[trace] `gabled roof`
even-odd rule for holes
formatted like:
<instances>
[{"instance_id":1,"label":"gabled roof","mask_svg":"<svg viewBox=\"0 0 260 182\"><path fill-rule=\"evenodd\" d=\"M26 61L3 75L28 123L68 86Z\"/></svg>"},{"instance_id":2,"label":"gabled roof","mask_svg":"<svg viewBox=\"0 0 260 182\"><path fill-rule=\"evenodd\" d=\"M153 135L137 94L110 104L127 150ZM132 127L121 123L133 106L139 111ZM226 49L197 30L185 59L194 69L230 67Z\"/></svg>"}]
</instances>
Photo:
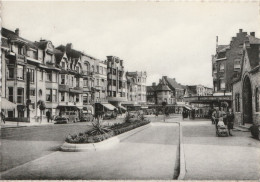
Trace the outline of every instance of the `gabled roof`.
<instances>
[{"instance_id":1,"label":"gabled roof","mask_svg":"<svg viewBox=\"0 0 260 182\"><path fill-rule=\"evenodd\" d=\"M180 89L184 90L184 89L181 84L177 83L178 82L174 79L176 78L173 78L163 77L168 84L169 88L172 89Z\"/></svg>"},{"instance_id":2,"label":"gabled roof","mask_svg":"<svg viewBox=\"0 0 260 182\"><path fill-rule=\"evenodd\" d=\"M62 45L59 46L55 48L63 52L66 52L68 58L76 59L75 58L77 59L81 57L82 53L81 52L74 49L69 49L71 50L66 49L66 46Z\"/></svg>"},{"instance_id":3,"label":"gabled roof","mask_svg":"<svg viewBox=\"0 0 260 182\"><path fill-rule=\"evenodd\" d=\"M35 46L36 44L38 48L42 49L46 49L46 47L48 43L48 41L46 40L42 40L39 42L35 41Z\"/></svg>"},{"instance_id":4,"label":"gabled roof","mask_svg":"<svg viewBox=\"0 0 260 182\"><path fill-rule=\"evenodd\" d=\"M147 93L148 92L152 92L156 91L156 86L146 86Z\"/></svg>"},{"instance_id":5,"label":"gabled roof","mask_svg":"<svg viewBox=\"0 0 260 182\"><path fill-rule=\"evenodd\" d=\"M36 44L33 42L23 38L19 36L14 32L3 27L2 26L1 32L2 36L8 38L6 39L15 40L21 40L27 43L24 43L29 47L35 49L37 49L38 48Z\"/></svg>"},{"instance_id":6,"label":"gabled roof","mask_svg":"<svg viewBox=\"0 0 260 182\"><path fill-rule=\"evenodd\" d=\"M162 80L158 85L156 88L156 91L170 91L172 90L168 87L166 82L164 81L166 80Z\"/></svg>"},{"instance_id":7,"label":"gabled roof","mask_svg":"<svg viewBox=\"0 0 260 182\"><path fill-rule=\"evenodd\" d=\"M58 64L60 64L60 62L62 59L64 55L64 52L61 51L57 49L54 49L54 53L57 65Z\"/></svg>"}]
</instances>

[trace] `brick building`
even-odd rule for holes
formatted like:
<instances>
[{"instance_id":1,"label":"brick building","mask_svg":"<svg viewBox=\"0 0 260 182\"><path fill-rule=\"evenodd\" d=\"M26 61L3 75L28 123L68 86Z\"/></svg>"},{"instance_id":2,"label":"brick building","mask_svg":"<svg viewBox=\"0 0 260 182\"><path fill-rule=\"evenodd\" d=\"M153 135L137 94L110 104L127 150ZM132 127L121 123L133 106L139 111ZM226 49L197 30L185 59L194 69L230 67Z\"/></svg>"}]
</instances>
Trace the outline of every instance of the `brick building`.
<instances>
[{"instance_id":1,"label":"brick building","mask_svg":"<svg viewBox=\"0 0 260 182\"><path fill-rule=\"evenodd\" d=\"M260 124L260 104L259 106L260 100L260 62L260 39L256 38L254 32L251 32L247 37L243 45L243 52L241 60L241 71L238 77L233 80L232 88L233 110L235 114L235 121L238 125L243 124L249 124L256 123Z\"/></svg>"}]
</instances>

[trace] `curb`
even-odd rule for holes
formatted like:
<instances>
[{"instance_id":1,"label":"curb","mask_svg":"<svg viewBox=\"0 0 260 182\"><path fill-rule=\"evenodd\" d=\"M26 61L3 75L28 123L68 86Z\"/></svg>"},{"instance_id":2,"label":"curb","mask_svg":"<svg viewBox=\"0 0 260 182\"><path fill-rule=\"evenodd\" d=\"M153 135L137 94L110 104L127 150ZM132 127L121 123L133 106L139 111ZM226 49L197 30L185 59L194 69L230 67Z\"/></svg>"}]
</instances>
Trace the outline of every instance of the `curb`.
<instances>
[{"instance_id":1,"label":"curb","mask_svg":"<svg viewBox=\"0 0 260 182\"><path fill-rule=\"evenodd\" d=\"M65 142L61 147L60 146L61 151L68 152L83 152L91 150L104 149L109 148L117 144L121 141L130 136L151 126L151 123L145 125L134 129L116 136L110 138L103 141L97 143L79 144L73 144Z\"/></svg>"},{"instance_id":2,"label":"curb","mask_svg":"<svg viewBox=\"0 0 260 182\"><path fill-rule=\"evenodd\" d=\"M180 137L179 138L180 142L179 143L180 147L179 145L180 151L180 172L178 177L177 180L184 180L184 179L186 172L186 164L185 159L184 146L183 141L182 126L180 122L179 123L179 129L180 127L179 133Z\"/></svg>"}]
</instances>

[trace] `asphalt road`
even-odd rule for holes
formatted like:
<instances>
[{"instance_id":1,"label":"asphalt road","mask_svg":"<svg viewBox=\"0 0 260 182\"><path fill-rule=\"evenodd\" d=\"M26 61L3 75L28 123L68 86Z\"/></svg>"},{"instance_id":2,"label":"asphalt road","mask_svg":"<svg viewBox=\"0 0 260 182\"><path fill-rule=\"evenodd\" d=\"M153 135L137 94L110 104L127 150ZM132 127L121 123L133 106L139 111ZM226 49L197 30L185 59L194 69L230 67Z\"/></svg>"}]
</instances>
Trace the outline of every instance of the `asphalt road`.
<instances>
[{"instance_id":1,"label":"asphalt road","mask_svg":"<svg viewBox=\"0 0 260 182\"><path fill-rule=\"evenodd\" d=\"M76 133L81 131L82 132L90 128L90 125L86 123L77 123L73 124L50 125L44 126L37 126L14 128L9 128L1 129L1 146L0 150L1 156L1 169L0 167L1 172L9 169L23 164L36 159L43 156L59 150L59 146L63 143L67 135L70 134Z\"/></svg>"},{"instance_id":2,"label":"asphalt road","mask_svg":"<svg viewBox=\"0 0 260 182\"><path fill-rule=\"evenodd\" d=\"M126 179L131 180L135 179L144 180L170 180L174 178L176 170L176 161L178 161L177 150L178 152L179 130L179 126L175 123L161 123L157 122L148 128L128 137L115 146L109 149L83 152L64 152L58 151L27 163L7 171L2 175L2 179L57 179L61 180L66 179L82 179L89 180L93 179L112 180L122 180ZM58 140L55 146L59 146ZM52 143L51 141L47 141L48 143Z\"/></svg>"}]
</instances>

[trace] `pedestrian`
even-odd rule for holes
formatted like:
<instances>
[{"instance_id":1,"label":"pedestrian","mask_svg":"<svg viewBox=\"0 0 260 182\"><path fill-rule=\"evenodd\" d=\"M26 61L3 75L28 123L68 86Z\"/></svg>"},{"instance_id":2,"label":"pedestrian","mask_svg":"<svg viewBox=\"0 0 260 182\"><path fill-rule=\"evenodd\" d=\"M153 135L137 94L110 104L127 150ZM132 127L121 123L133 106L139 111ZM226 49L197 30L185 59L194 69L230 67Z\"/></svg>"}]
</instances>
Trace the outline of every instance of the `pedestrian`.
<instances>
[{"instance_id":1,"label":"pedestrian","mask_svg":"<svg viewBox=\"0 0 260 182\"><path fill-rule=\"evenodd\" d=\"M191 114L192 114L192 118L194 121L195 117L195 109L192 109Z\"/></svg>"},{"instance_id":2,"label":"pedestrian","mask_svg":"<svg viewBox=\"0 0 260 182\"><path fill-rule=\"evenodd\" d=\"M156 119L157 118L159 113L158 110L156 110L155 115Z\"/></svg>"},{"instance_id":3,"label":"pedestrian","mask_svg":"<svg viewBox=\"0 0 260 182\"><path fill-rule=\"evenodd\" d=\"M221 118L221 114L218 107L217 107L213 113L212 112L212 117L214 121L215 125L216 129L219 121L220 116Z\"/></svg>"},{"instance_id":4,"label":"pedestrian","mask_svg":"<svg viewBox=\"0 0 260 182\"><path fill-rule=\"evenodd\" d=\"M186 112L183 108L182 117L183 121L186 116Z\"/></svg>"},{"instance_id":5,"label":"pedestrian","mask_svg":"<svg viewBox=\"0 0 260 182\"><path fill-rule=\"evenodd\" d=\"M230 136L233 136L231 132L232 128L233 130L234 120L234 114L231 108L229 108L229 110L226 115L226 119L228 130Z\"/></svg>"},{"instance_id":6,"label":"pedestrian","mask_svg":"<svg viewBox=\"0 0 260 182\"><path fill-rule=\"evenodd\" d=\"M210 114L209 112L210 119L211 117L212 124L215 124L215 121L213 117L212 116L214 112L215 114L216 110L211 110Z\"/></svg>"},{"instance_id":7,"label":"pedestrian","mask_svg":"<svg viewBox=\"0 0 260 182\"><path fill-rule=\"evenodd\" d=\"M50 117L51 115L49 110L48 109L46 113L47 121L49 124Z\"/></svg>"},{"instance_id":8,"label":"pedestrian","mask_svg":"<svg viewBox=\"0 0 260 182\"><path fill-rule=\"evenodd\" d=\"M4 124L5 124L5 115L3 109L1 112L1 118Z\"/></svg>"}]
</instances>

